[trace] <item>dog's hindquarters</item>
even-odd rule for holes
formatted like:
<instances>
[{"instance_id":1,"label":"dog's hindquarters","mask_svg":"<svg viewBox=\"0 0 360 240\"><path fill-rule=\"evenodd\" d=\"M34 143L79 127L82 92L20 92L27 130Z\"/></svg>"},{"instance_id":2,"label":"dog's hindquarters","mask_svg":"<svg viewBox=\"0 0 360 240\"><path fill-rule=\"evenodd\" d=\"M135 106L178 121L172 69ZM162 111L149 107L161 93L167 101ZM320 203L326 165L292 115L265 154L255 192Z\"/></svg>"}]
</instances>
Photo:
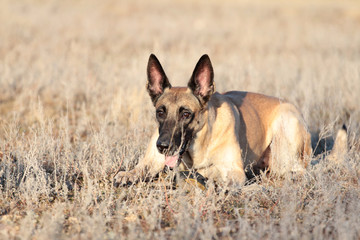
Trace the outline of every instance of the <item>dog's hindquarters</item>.
<instances>
[{"instance_id":1,"label":"dog's hindquarters","mask_svg":"<svg viewBox=\"0 0 360 240\"><path fill-rule=\"evenodd\" d=\"M271 134L270 152L267 154L269 165L268 167L271 173L280 176L282 176L287 173L296 172L303 172L305 169L310 159L312 151L311 144L311 137L308 131L304 120L300 113L295 106L289 103L281 103L278 107L276 116L271 125L271 131L267 134Z\"/></svg>"}]
</instances>

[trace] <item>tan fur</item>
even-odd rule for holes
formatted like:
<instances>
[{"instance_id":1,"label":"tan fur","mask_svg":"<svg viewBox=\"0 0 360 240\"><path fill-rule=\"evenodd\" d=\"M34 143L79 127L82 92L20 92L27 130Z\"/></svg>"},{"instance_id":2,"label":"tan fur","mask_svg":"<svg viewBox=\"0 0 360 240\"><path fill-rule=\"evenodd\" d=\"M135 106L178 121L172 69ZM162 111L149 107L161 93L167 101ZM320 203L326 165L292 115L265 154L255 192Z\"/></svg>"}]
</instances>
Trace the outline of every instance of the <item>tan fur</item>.
<instances>
[{"instance_id":1,"label":"tan fur","mask_svg":"<svg viewBox=\"0 0 360 240\"><path fill-rule=\"evenodd\" d=\"M337 164L339 164L343 163L344 159L345 159L348 152L349 148L347 141L347 132L345 128L344 127L338 131L336 135L333 147L331 152L328 157L329 160Z\"/></svg>"},{"instance_id":2,"label":"tan fur","mask_svg":"<svg viewBox=\"0 0 360 240\"><path fill-rule=\"evenodd\" d=\"M188 154L183 156L183 162L179 167L183 169L194 168L205 177L218 180L242 183L246 180L244 169L251 164L255 166L259 164L266 149L270 146L271 150L271 156L266 156L271 172L282 174L291 171L301 170L307 165L308 159L311 154L310 137L300 113L294 106L279 99L259 94L244 92L223 94L215 93L212 97L204 117L205 123L189 147ZM119 172L121 178L130 176L137 171L142 172L147 166L149 173L156 174L164 167L164 156L157 151L155 142L159 135L157 130L152 137L144 158L131 173ZM175 102L199 107L191 98L189 92L183 89L171 88L168 92ZM162 100L169 101L169 96L165 95ZM159 104L163 103L160 98Z\"/></svg>"},{"instance_id":3,"label":"tan fur","mask_svg":"<svg viewBox=\"0 0 360 240\"><path fill-rule=\"evenodd\" d=\"M163 93L156 102L155 108L165 104L171 116L175 116L180 106L185 106L193 111L198 119L189 126L196 129L196 133L182 159L179 168L183 170L194 169L205 177L230 184L243 184L246 179L245 170L257 172L268 169L274 174L282 175L292 171L303 171L307 164L311 153L310 135L301 114L294 105L280 99L250 92L229 92L224 94L214 93L203 110L200 103L189 88L166 88ZM151 176L162 170L165 165L165 156L159 153L156 147L156 142L159 135L158 129L151 139L144 157L131 172L119 172L115 178L115 182L122 183L129 181L135 181L146 173Z\"/></svg>"}]
</instances>

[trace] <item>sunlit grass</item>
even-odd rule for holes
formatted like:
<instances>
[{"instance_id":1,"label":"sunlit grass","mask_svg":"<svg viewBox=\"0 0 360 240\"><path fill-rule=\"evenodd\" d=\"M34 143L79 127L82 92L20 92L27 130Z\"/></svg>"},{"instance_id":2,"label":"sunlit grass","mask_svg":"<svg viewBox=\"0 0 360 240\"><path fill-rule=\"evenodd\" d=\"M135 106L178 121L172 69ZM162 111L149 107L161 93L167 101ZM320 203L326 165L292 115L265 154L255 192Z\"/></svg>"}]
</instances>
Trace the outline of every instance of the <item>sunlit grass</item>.
<instances>
[{"instance_id":1,"label":"sunlit grass","mask_svg":"<svg viewBox=\"0 0 360 240\"><path fill-rule=\"evenodd\" d=\"M114 239L122 237L132 239L176 238L189 239L233 238L270 239L329 239L355 239L360 237L359 137L360 107L360 9L356 1L319 1L314 2L250 1L202 1L198 2L186 1L49 1L0 2L0 239L24 238L47 239L71 238ZM124 170L131 169L143 155L148 141L155 128L154 111L145 89L147 60L151 52L157 55L173 85L186 85L196 62L203 53L208 53L214 65L216 88L221 92L234 89L259 92L287 99L301 110L311 131L320 133L321 138L334 136L344 122L348 127L349 150L336 159L313 159L318 165L309 166L308 171L301 179L283 180L261 177L253 184L228 191L216 188L210 181L207 190L181 188L173 188L169 177L116 189L112 187L112 176L120 168Z\"/></svg>"}]
</instances>

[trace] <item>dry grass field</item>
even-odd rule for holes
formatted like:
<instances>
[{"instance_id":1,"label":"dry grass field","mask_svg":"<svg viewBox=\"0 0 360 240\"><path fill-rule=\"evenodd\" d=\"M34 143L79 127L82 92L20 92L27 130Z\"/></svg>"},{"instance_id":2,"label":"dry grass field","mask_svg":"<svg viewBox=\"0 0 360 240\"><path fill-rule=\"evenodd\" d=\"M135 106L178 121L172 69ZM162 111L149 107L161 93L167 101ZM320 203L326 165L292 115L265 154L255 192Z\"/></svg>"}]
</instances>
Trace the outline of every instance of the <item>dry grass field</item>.
<instances>
[{"instance_id":1,"label":"dry grass field","mask_svg":"<svg viewBox=\"0 0 360 240\"><path fill-rule=\"evenodd\" d=\"M354 1L317 0L313 1L189 1L136 1L97 1L93 0L65 1L26 0L21 1L1 0L0 8L0 239L268 239L360 239L360 2ZM349 149L332 159L323 154L315 158L304 176L296 180L276 179L265 176L240 189L218 190L210 180L206 191L190 186L171 187L171 173L157 181L117 188L112 187L112 176L120 167L124 170L131 169L143 155L151 134L155 129L154 110L145 89L147 60L150 53L155 53L162 63L173 85L186 85L199 56L208 53L214 65L216 87L219 92L234 89L258 92L287 99L301 110L311 131L320 133L320 138L333 137L343 122L347 125Z\"/></svg>"}]
</instances>

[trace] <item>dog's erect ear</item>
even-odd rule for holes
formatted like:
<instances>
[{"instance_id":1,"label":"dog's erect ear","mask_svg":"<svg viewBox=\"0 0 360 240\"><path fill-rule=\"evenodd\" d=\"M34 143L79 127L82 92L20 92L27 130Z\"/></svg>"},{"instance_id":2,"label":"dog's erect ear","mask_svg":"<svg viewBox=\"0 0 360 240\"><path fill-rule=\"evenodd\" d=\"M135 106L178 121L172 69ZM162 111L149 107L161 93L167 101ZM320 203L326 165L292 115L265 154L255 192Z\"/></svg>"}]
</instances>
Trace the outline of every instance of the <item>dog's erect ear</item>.
<instances>
[{"instance_id":1,"label":"dog's erect ear","mask_svg":"<svg viewBox=\"0 0 360 240\"><path fill-rule=\"evenodd\" d=\"M171 88L171 85L159 61L154 54L151 54L149 58L147 69L147 76L148 78L147 89L152 100L154 105L158 99L162 94L166 88Z\"/></svg>"},{"instance_id":2,"label":"dog's erect ear","mask_svg":"<svg viewBox=\"0 0 360 240\"><path fill-rule=\"evenodd\" d=\"M188 87L192 90L194 95L198 98L203 105L207 103L211 96L214 92L214 80L213 82L214 74L213 69L209 56L205 54L201 57L196 66L194 70L191 78L189 82L188 83Z\"/></svg>"}]
</instances>

